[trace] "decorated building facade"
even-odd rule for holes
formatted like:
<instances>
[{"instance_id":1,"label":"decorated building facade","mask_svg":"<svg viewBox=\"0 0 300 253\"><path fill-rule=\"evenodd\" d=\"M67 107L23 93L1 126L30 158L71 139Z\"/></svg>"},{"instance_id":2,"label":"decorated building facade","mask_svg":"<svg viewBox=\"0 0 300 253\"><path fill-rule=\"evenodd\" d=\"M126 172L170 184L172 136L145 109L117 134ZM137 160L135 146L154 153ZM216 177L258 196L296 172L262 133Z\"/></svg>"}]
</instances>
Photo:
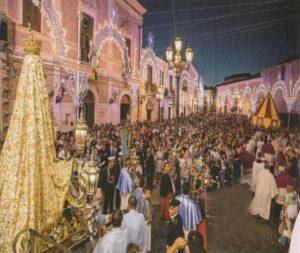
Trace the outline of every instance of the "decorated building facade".
<instances>
[{"instance_id":1,"label":"decorated building facade","mask_svg":"<svg viewBox=\"0 0 300 253\"><path fill-rule=\"evenodd\" d=\"M74 128L79 111L83 108L89 126L108 122L117 123L123 120L130 120L131 122L148 120L153 121L157 120L160 112L161 119L167 119L175 116L175 95L176 89L174 72L170 70L166 61L156 56L153 50L154 36L148 35L148 44L147 48L142 48L143 19L146 9L136 0L74 0L71 5L69 1L49 0L0 0L1 29L0 40L0 91L1 95L0 112L0 129L1 135L6 133L14 103L17 84L24 55L22 48L22 41L29 34L28 23L30 25L33 35L42 42L41 56L43 60L46 79L54 116L58 130L68 131ZM203 108L203 101L204 93L202 79L195 68L192 66L183 72L180 79L180 113L187 115ZM164 96L160 102L157 98L157 88L160 84L164 86Z\"/></svg>"},{"instance_id":2,"label":"decorated building facade","mask_svg":"<svg viewBox=\"0 0 300 253\"><path fill-rule=\"evenodd\" d=\"M270 92L274 100L277 110L281 116L286 122L293 119L295 124L299 120L300 112L300 58L294 58L264 69L258 74L254 75L246 74L234 75L225 79L224 83L217 85L216 106L216 111L223 113L237 112L246 115L250 115L255 111L257 107Z\"/></svg>"}]
</instances>

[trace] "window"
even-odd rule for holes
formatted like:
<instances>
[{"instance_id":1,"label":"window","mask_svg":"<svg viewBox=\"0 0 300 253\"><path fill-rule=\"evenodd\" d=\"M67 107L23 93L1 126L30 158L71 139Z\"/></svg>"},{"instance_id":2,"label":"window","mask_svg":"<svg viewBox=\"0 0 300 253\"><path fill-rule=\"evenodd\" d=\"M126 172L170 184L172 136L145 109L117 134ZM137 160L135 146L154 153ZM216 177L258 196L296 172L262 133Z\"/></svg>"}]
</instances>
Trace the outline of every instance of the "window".
<instances>
[{"instance_id":1,"label":"window","mask_svg":"<svg viewBox=\"0 0 300 253\"><path fill-rule=\"evenodd\" d=\"M129 38L125 38L125 43L128 51L128 55L131 59L131 40Z\"/></svg>"},{"instance_id":2,"label":"window","mask_svg":"<svg viewBox=\"0 0 300 253\"><path fill-rule=\"evenodd\" d=\"M150 83L152 83L152 75L153 69L151 65L148 65L148 72L147 81Z\"/></svg>"},{"instance_id":3,"label":"window","mask_svg":"<svg viewBox=\"0 0 300 253\"><path fill-rule=\"evenodd\" d=\"M182 83L182 91L183 91L187 92L188 90L188 85L186 81Z\"/></svg>"},{"instance_id":4,"label":"window","mask_svg":"<svg viewBox=\"0 0 300 253\"><path fill-rule=\"evenodd\" d=\"M23 0L23 26L28 27L29 22L31 25L31 29L40 32L41 30L41 12L39 8L33 4L32 0Z\"/></svg>"},{"instance_id":5,"label":"window","mask_svg":"<svg viewBox=\"0 0 300 253\"><path fill-rule=\"evenodd\" d=\"M164 72L162 71L160 71L160 84L163 85L164 85Z\"/></svg>"},{"instance_id":6,"label":"window","mask_svg":"<svg viewBox=\"0 0 300 253\"><path fill-rule=\"evenodd\" d=\"M93 31L94 19L88 15L84 13L82 13L81 27L80 42L80 47L81 49L80 56L81 61L88 62L89 62L90 40L91 41L93 38Z\"/></svg>"},{"instance_id":7,"label":"window","mask_svg":"<svg viewBox=\"0 0 300 253\"><path fill-rule=\"evenodd\" d=\"M8 36L8 25L6 21L4 20L0 20L0 40L7 41L8 37L7 34Z\"/></svg>"}]
</instances>

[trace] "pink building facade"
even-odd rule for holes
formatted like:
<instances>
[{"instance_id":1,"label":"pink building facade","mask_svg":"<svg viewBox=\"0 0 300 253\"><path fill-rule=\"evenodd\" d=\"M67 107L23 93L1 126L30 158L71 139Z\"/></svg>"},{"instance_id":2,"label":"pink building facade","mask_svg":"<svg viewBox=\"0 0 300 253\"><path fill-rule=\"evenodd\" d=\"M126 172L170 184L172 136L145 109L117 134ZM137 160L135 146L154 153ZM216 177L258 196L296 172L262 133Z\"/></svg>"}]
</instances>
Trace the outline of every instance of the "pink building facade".
<instances>
[{"instance_id":1,"label":"pink building facade","mask_svg":"<svg viewBox=\"0 0 300 253\"><path fill-rule=\"evenodd\" d=\"M245 115L249 115L253 113L266 95L271 93L276 105L277 111L282 115L300 115L300 59L294 59L262 70L259 75L239 78L243 80L238 80L237 76L232 76L232 79L228 78L223 84L217 85L216 108L217 112L228 113L230 112L232 108L236 108L238 112Z\"/></svg>"},{"instance_id":2,"label":"pink building facade","mask_svg":"<svg viewBox=\"0 0 300 253\"><path fill-rule=\"evenodd\" d=\"M8 127L16 93L16 89L24 56L22 40L29 35L28 23L30 23L33 35L42 41L42 55L47 85L58 130L68 131L74 128L79 112L79 106L84 110L89 126L109 122L118 123L122 120L128 120L132 122L145 120L154 121L158 119L159 111L162 119L167 119L175 116L175 95L176 89L174 72L168 68L167 62L156 56L153 50L153 38L149 40L147 48L142 48L143 19L146 9L136 0L74 0L70 1L54 0L45 0L41 1L31 0L0 0L0 11L2 28L0 38L0 92L1 96L0 111L0 133L4 135ZM202 79L192 65L188 70L183 72L180 81L180 113L187 115L198 110L202 110L205 95ZM155 87L162 85L166 88L162 102L157 100Z\"/></svg>"}]
</instances>

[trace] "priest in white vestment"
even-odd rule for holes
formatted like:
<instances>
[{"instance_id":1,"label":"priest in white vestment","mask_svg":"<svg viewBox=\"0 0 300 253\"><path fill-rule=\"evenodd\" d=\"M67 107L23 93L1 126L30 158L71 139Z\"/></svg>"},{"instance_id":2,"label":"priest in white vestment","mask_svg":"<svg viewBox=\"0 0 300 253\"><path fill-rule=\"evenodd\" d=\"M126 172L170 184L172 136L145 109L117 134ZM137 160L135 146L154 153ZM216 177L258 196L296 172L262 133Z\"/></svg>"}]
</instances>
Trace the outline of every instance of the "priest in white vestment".
<instances>
[{"instance_id":1,"label":"priest in white vestment","mask_svg":"<svg viewBox=\"0 0 300 253\"><path fill-rule=\"evenodd\" d=\"M262 160L262 155L263 154L259 153L257 158L255 162L254 160L252 171L252 175L251 179L250 188L252 192L255 192L255 186L257 179L256 181L257 176L260 172L264 170L265 165L263 161Z\"/></svg>"},{"instance_id":2,"label":"priest in white vestment","mask_svg":"<svg viewBox=\"0 0 300 253\"><path fill-rule=\"evenodd\" d=\"M265 169L259 172L254 183L255 185L255 195L249 207L249 213L252 215L258 215L262 218L266 220L269 220L270 215L271 201L278 193L278 191L275 178L274 177L269 170L269 167L267 163Z\"/></svg>"},{"instance_id":3,"label":"priest in white vestment","mask_svg":"<svg viewBox=\"0 0 300 253\"><path fill-rule=\"evenodd\" d=\"M121 211L117 209L112 214L112 229L105 234L102 238L100 238L93 252L94 253L126 253L127 245L128 247L129 241L127 231L121 228L122 221L123 217Z\"/></svg>"},{"instance_id":4,"label":"priest in white vestment","mask_svg":"<svg viewBox=\"0 0 300 253\"><path fill-rule=\"evenodd\" d=\"M147 248L148 244L146 235L147 235L145 220L143 214L139 213L136 211L137 205L137 200L135 196L130 196L128 200L128 210L130 211L123 216L122 228L127 231L128 235L129 243L133 243L139 246L140 251L143 252L147 252Z\"/></svg>"},{"instance_id":5,"label":"priest in white vestment","mask_svg":"<svg viewBox=\"0 0 300 253\"><path fill-rule=\"evenodd\" d=\"M292 235L290 245L289 253L300 253L300 213L299 213L296 220L292 233Z\"/></svg>"}]
</instances>

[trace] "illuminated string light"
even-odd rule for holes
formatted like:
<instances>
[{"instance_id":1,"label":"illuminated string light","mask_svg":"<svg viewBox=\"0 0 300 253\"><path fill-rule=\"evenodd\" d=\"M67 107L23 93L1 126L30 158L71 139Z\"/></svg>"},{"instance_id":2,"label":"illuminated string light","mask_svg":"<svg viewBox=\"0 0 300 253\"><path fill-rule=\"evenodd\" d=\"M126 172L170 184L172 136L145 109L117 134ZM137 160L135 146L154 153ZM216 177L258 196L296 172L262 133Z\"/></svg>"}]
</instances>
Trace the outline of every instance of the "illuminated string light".
<instances>
[{"instance_id":1,"label":"illuminated string light","mask_svg":"<svg viewBox=\"0 0 300 253\"><path fill-rule=\"evenodd\" d=\"M50 30L50 36L53 43L52 44L55 53L59 56L64 56L66 55L68 51L68 47L66 43L65 42L65 37L67 33L66 31L61 24L62 15L60 11L56 8L57 2L57 0L42 0L44 1L36 0L32 0L33 4L38 7L39 7L43 16L46 16L46 22Z\"/></svg>"},{"instance_id":2,"label":"illuminated string light","mask_svg":"<svg viewBox=\"0 0 300 253\"><path fill-rule=\"evenodd\" d=\"M94 48L95 52L100 52L103 48L105 42L109 41L114 43L119 49L121 53L123 66L124 68L124 73L126 76L130 76L132 72L132 68L130 66L130 58L128 54L128 49L125 42L125 39L121 31L110 21L109 23L105 22L103 26L100 26L95 39ZM96 66L98 63L98 58L97 61Z\"/></svg>"}]
</instances>

